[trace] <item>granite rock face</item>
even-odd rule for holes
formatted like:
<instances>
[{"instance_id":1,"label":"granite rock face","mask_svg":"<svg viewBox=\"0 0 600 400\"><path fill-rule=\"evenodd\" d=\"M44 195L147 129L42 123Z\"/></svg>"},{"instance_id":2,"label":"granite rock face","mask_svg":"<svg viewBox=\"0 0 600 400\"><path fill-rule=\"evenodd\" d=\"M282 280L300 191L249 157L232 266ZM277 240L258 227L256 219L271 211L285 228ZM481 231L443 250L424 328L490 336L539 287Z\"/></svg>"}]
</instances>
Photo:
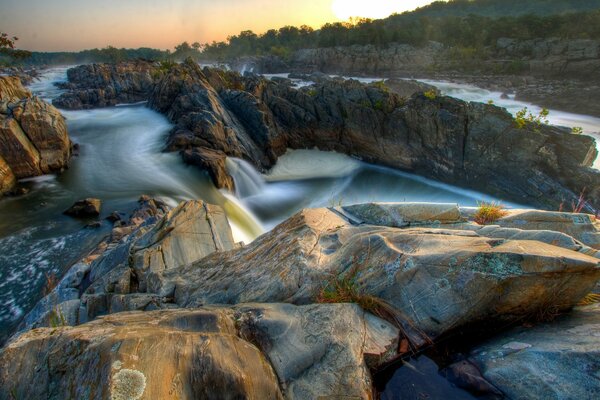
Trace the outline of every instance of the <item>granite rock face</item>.
<instances>
[{"instance_id":1,"label":"granite rock face","mask_svg":"<svg viewBox=\"0 0 600 400\"><path fill-rule=\"evenodd\" d=\"M456 328L483 321L510 322L536 312L550 303L561 309L568 309L593 289L600 276L600 259L563 247L535 240L536 231L525 232L519 239L489 237L477 231L481 227L458 220L451 222L431 222L427 219L403 228L369 224L350 208L339 211L324 209L304 210L242 249L213 254L189 265L167 272L165 283L171 282L175 288L174 301L181 306L191 307L207 304L251 302L288 302L302 304L314 302L330 279L347 279L355 284L358 291L384 300L400 312L410 325L434 339ZM401 220L415 219L414 212ZM402 216L402 206L394 214Z\"/></svg>"},{"instance_id":2,"label":"granite rock face","mask_svg":"<svg viewBox=\"0 0 600 400\"><path fill-rule=\"evenodd\" d=\"M435 91L426 94L416 93L408 100L394 92L410 93L416 90L394 81L389 88L381 84L366 85L353 80L323 79L313 86L298 90L284 80L269 80L255 76L243 77L236 73L200 67L191 60L169 68L156 82L148 98L150 107L164 114L175 124L167 144L167 150L181 152L185 161L205 169L219 188L233 189L234 183L226 168L225 157L238 157L250 162L261 171L269 169L288 148L295 149L313 148L344 153L368 162L400 169L459 186L474 189L522 204L555 209L563 202L577 201L580 192L588 187L591 207L600 207L600 172L590 168L597 156L594 138L582 135L573 135L565 128L531 124L520 129L507 111L492 105L472 103L438 95Z\"/></svg>"},{"instance_id":3,"label":"granite rock face","mask_svg":"<svg viewBox=\"0 0 600 400\"><path fill-rule=\"evenodd\" d=\"M59 315L70 324L83 323L104 314L136 310L149 310L172 307L172 286L164 281L163 274L167 271L201 259L213 252L231 250L235 245L225 213L221 208L198 201L185 202L170 211L161 201L143 197L137 210L127 224L115 226L108 242L102 244L96 253L71 268L58 284L57 289L41 300L25 318L19 327L19 331L41 326L50 326Z\"/></svg>"}]
</instances>

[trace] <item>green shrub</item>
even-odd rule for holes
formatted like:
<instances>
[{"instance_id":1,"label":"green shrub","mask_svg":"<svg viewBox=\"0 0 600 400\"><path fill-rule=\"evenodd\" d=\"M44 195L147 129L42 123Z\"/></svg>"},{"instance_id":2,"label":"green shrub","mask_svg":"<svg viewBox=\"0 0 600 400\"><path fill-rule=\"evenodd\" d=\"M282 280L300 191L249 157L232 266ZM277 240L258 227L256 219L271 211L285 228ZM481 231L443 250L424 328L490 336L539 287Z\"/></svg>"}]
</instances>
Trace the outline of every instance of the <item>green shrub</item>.
<instances>
[{"instance_id":1,"label":"green shrub","mask_svg":"<svg viewBox=\"0 0 600 400\"><path fill-rule=\"evenodd\" d=\"M549 109L544 108L536 115L532 114L526 107L516 113L515 121L517 128L522 129L529 125L534 125L534 129L538 128L543 124L548 124L549 122L547 118L549 114Z\"/></svg>"},{"instance_id":2,"label":"green shrub","mask_svg":"<svg viewBox=\"0 0 600 400\"><path fill-rule=\"evenodd\" d=\"M571 131L572 131L573 134L582 134L583 132L583 128L581 127L572 127Z\"/></svg>"},{"instance_id":3,"label":"green shrub","mask_svg":"<svg viewBox=\"0 0 600 400\"><path fill-rule=\"evenodd\" d=\"M425 97L429 99L430 100L434 100L437 98L437 94L435 90L433 89L426 91L423 93Z\"/></svg>"}]
</instances>

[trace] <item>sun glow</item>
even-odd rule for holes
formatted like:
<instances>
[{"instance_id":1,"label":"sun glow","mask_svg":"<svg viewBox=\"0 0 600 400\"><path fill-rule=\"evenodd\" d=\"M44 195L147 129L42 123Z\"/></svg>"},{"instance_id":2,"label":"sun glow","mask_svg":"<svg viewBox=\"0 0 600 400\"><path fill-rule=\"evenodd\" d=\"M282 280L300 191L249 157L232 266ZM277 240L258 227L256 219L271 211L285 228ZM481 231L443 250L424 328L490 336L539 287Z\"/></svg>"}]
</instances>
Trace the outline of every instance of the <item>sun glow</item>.
<instances>
[{"instance_id":1,"label":"sun glow","mask_svg":"<svg viewBox=\"0 0 600 400\"><path fill-rule=\"evenodd\" d=\"M406 2L390 0L334 0L332 4L332 10L338 19L342 20L346 20L352 17L361 17L378 19L379 18L384 18L395 12L397 12L407 8L405 4L400 4ZM415 1L410 1L407 3L412 3Z\"/></svg>"}]
</instances>

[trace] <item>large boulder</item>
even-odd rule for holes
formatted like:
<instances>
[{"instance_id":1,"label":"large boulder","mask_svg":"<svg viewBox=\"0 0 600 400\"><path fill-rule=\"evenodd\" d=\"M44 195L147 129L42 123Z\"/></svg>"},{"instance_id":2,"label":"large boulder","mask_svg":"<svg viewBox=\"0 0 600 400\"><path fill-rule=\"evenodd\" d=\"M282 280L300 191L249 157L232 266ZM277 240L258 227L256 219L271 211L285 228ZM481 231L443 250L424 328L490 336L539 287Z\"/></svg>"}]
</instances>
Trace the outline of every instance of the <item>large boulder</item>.
<instances>
[{"instance_id":1,"label":"large boulder","mask_svg":"<svg viewBox=\"0 0 600 400\"><path fill-rule=\"evenodd\" d=\"M598 384L598 370L600 366L600 304L589 306L579 307L569 314L552 322L530 327L520 327L495 337L473 349L467 360L451 366L452 370L465 371L465 365L469 366L508 398L515 399L527 398L546 399L590 399L600 397L600 388ZM470 379L464 379L463 374L456 374L466 388L472 389L469 384ZM472 377L474 373L469 373L468 378Z\"/></svg>"},{"instance_id":2,"label":"large boulder","mask_svg":"<svg viewBox=\"0 0 600 400\"><path fill-rule=\"evenodd\" d=\"M295 306L287 304L249 304L230 308L216 307L191 310L172 310L115 314L77 327L61 327L37 329L23 335L0 351L0 398L73 398L106 399L190 399L205 398L298 399L342 397L372 399L372 381L368 367L377 367L394 355L398 345L398 329L350 304Z\"/></svg>"},{"instance_id":3,"label":"large boulder","mask_svg":"<svg viewBox=\"0 0 600 400\"><path fill-rule=\"evenodd\" d=\"M431 215L439 211L439 207L435 210L424 210L422 223L415 227L399 228L366 224L354 216L346 217L343 210L315 209L300 212L244 248L227 252L215 253L199 261L166 272L164 283L170 290L174 287L174 302L181 306L247 302L276 302L281 301L303 304L313 302L336 281L350 282L356 292L382 299L396 309L408 325L434 339L459 327L484 322L511 322L533 315L549 305L561 310L570 308L593 289L600 276L600 259L563 247L539 241L525 235L518 239L488 237L472 228L462 229L454 225L461 221L430 221ZM404 216L401 220L416 219L416 212ZM397 207L396 215L401 215L402 207Z\"/></svg>"},{"instance_id":4,"label":"large boulder","mask_svg":"<svg viewBox=\"0 0 600 400\"><path fill-rule=\"evenodd\" d=\"M71 141L68 135L64 118L56 108L34 96L22 86L18 78L10 77L0 77L0 156L10 168L17 179L60 171L67 167L71 154Z\"/></svg>"}]
</instances>

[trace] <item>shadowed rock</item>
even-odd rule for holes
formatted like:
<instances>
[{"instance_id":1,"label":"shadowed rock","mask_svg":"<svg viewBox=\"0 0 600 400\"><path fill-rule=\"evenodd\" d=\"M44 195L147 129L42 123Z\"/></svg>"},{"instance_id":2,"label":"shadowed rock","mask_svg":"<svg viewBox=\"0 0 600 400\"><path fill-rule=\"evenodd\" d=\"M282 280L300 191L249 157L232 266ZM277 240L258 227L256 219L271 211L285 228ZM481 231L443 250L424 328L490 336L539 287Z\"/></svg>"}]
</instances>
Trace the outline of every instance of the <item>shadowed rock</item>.
<instances>
[{"instance_id":1,"label":"shadowed rock","mask_svg":"<svg viewBox=\"0 0 600 400\"><path fill-rule=\"evenodd\" d=\"M123 62L115 64L92 64L82 65L72 68L67 71L68 82L59 84L61 88L70 90L52 101L56 107L66 109L83 109L112 106L121 103L132 103L146 100L156 80L163 73L159 63L137 60L130 62Z\"/></svg>"},{"instance_id":2,"label":"shadowed rock","mask_svg":"<svg viewBox=\"0 0 600 400\"><path fill-rule=\"evenodd\" d=\"M600 208L600 172L590 168L597 154L594 138L583 135L574 135L566 128L532 124L519 129L512 116L505 110L492 105L466 102L446 96L416 94L408 100L381 84L366 85L353 80L324 79L312 87L297 89L279 80L272 81L256 76L242 77L236 73L201 67L189 60L160 74L148 95L148 106L166 115L175 124L167 144L167 151L181 151L185 161L206 169L218 187L233 189L233 181L223 164L227 156L241 158L250 162L261 171L269 169L288 148L297 149L315 148L347 154L365 161L407 171L448 183L485 192L514 202L555 209L563 202L577 201L580 192L587 187L590 206ZM101 74L91 69L85 82ZM85 89L75 89L74 95Z\"/></svg>"},{"instance_id":3,"label":"shadowed rock","mask_svg":"<svg viewBox=\"0 0 600 400\"><path fill-rule=\"evenodd\" d=\"M477 369L485 380L498 389L508 398L571 398L575 399L596 398L600 392L597 381L598 360L600 356L600 337L597 332L600 327L600 307L596 305L576 308L573 312L550 323L542 324L532 328L520 327L492 339L476 347L471 353L466 363Z\"/></svg>"},{"instance_id":4,"label":"shadowed rock","mask_svg":"<svg viewBox=\"0 0 600 400\"><path fill-rule=\"evenodd\" d=\"M13 190L16 184L16 179L12 171L4 159L0 155L0 196Z\"/></svg>"},{"instance_id":5,"label":"shadowed rock","mask_svg":"<svg viewBox=\"0 0 600 400\"><path fill-rule=\"evenodd\" d=\"M101 205L101 200L94 198L88 198L76 201L71 207L64 212L65 215L67 215L79 218L95 217L100 215Z\"/></svg>"}]
</instances>

